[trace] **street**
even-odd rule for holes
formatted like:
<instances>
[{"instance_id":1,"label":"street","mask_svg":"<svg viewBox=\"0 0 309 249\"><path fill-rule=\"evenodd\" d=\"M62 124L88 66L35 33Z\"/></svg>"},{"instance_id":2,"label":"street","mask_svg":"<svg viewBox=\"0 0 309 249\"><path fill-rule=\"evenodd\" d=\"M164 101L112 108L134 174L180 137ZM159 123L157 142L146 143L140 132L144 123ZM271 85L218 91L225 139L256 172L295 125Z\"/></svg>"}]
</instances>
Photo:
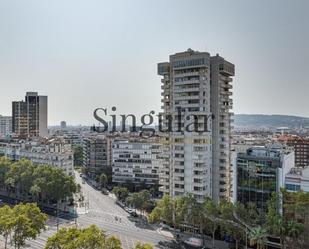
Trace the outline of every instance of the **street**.
<instances>
[{"instance_id":1,"label":"street","mask_svg":"<svg viewBox=\"0 0 309 249\"><path fill-rule=\"evenodd\" d=\"M89 199L89 209L87 213L79 214L76 220L78 227L86 227L94 224L106 231L108 235L114 235L120 239L124 249L134 248L137 242L150 243L155 247L158 247L158 241L172 241L158 232L148 224L146 224L139 219L130 217L128 213L115 203L115 199L107 195L103 195L100 191L96 190L86 183L82 185L82 180L78 174L76 174L76 181L81 185L83 193L87 202ZM41 249L44 248L47 238L53 235L57 230L57 219L54 217L50 217L47 223L48 227L46 231L43 231L37 239L33 241L27 241L27 245L25 248ZM59 227L68 226L75 226L75 220L70 220L64 219L62 215L60 215L59 222ZM115 219L116 215L119 219Z\"/></svg>"},{"instance_id":2,"label":"street","mask_svg":"<svg viewBox=\"0 0 309 249\"><path fill-rule=\"evenodd\" d=\"M104 195L99 191L94 189L86 183L82 184L81 178L76 173L76 180L82 187L82 191L87 201L89 197L89 212L84 215L79 215L77 221L78 225L82 226L86 226L94 224L105 230L111 234L115 234L121 241L124 248L133 248L138 241L151 243L155 246L159 241L165 241L168 239L160 234L147 224L141 223L140 219L136 219L131 217L128 213L119 206L115 204L115 199L111 198L110 196ZM115 217L122 218L116 221Z\"/></svg>"}]
</instances>

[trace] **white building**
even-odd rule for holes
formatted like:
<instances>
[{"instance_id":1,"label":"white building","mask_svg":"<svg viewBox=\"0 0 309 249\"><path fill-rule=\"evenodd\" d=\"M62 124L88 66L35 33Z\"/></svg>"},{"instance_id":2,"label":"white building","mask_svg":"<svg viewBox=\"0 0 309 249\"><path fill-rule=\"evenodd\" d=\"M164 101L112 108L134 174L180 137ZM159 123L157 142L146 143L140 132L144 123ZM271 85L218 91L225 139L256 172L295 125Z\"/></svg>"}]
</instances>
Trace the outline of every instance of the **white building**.
<instances>
[{"instance_id":1,"label":"white building","mask_svg":"<svg viewBox=\"0 0 309 249\"><path fill-rule=\"evenodd\" d=\"M190 49L184 52L174 54L170 56L170 62L158 63L158 74L162 76L162 90L163 128L169 127L169 118L173 118L171 131L162 132L169 149L169 165L162 169L163 175L161 191L172 196L183 195L191 192L200 202L206 197L210 197L217 201L221 198L228 198L231 191L231 174L230 169L231 165L230 144L231 115L230 111L232 107L231 90L231 82L234 75L234 65L217 55L212 58L208 52L198 52ZM177 120L180 112L183 117L181 121Z\"/></svg>"},{"instance_id":2,"label":"white building","mask_svg":"<svg viewBox=\"0 0 309 249\"><path fill-rule=\"evenodd\" d=\"M301 190L305 192L309 192L309 166L308 166L304 168L299 167L295 168L297 167L292 168L286 175L285 178L285 188L289 191L297 191Z\"/></svg>"},{"instance_id":3,"label":"white building","mask_svg":"<svg viewBox=\"0 0 309 249\"><path fill-rule=\"evenodd\" d=\"M0 114L0 137L4 137L9 135L12 134L12 117L10 116L1 116Z\"/></svg>"},{"instance_id":4,"label":"white building","mask_svg":"<svg viewBox=\"0 0 309 249\"><path fill-rule=\"evenodd\" d=\"M113 141L112 146L112 160L113 182L116 183L122 183L131 182L137 185L158 185L159 181L159 176L163 158L162 153L162 144L152 139L147 139L147 140L139 138L129 139L117 139Z\"/></svg>"},{"instance_id":5,"label":"white building","mask_svg":"<svg viewBox=\"0 0 309 249\"><path fill-rule=\"evenodd\" d=\"M73 160L74 155L70 145L54 140L44 141L26 141L22 140L16 141L0 141L0 156L5 156L9 158L14 161L17 161L24 158L29 160L36 164L42 164L47 165L54 166L63 170L69 175L74 175L74 164Z\"/></svg>"}]
</instances>

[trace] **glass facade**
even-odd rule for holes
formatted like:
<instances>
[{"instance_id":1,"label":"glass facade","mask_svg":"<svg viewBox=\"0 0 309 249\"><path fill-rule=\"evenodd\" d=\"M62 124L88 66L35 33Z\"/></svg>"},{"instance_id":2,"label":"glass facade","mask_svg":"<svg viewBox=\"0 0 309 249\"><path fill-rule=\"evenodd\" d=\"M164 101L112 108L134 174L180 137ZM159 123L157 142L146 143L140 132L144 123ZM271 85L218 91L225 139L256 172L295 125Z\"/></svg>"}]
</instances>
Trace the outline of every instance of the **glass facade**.
<instances>
[{"instance_id":1,"label":"glass facade","mask_svg":"<svg viewBox=\"0 0 309 249\"><path fill-rule=\"evenodd\" d=\"M246 205L251 202L255 204L258 209L265 210L267 206L267 202L270 198L272 193L278 190L277 189L278 167L280 167L280 157L276 158L270 157L261 157L251 156L247 154L239 154L237 160L237 201Z\"/></svg>"},{"instance_id":2,"label":"glass facade","mask_svg":"<svg viewBox=\"0 0 309 249\"><path fill-rule=\"evenodd\" d=\"M285 188L288 190L293 191L300 191L300 185L292 184L285 184Z\"/></svg>"},{"instance_id":3,"label":"glass facade","mask_svg":"<svg viewBox=\"0 0 309 249\"><path fill-rule=\"evenodd\" d=\"M192 67L190 66L194 67L199 66L204 66L209 64L209 61L205 58L200 58L198 59L190 59L178 61L175 61L173 64L173 68Z\"/></svg>"}]
</instances>

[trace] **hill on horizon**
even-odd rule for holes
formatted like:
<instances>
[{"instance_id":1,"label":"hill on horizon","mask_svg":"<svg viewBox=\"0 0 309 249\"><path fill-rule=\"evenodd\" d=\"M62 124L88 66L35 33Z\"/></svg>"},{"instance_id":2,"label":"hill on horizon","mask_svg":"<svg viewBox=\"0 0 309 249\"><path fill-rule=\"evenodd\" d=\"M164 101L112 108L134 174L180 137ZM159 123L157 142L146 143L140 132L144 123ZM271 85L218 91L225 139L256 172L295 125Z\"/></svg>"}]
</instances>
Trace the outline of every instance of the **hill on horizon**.
<instances>
[{"instance_id":1,"label":"hill on horizon","mask_svg":"<svg viewBox=\"0 0 309 249\"><path fill-rule=\"evenodd\" d=\"M234 117L234 126L237 127L253 127L262 128L260 127L271 128L284 127L293 128L308 127L309 129L309 119L308 117L304 117L288 115L277 115L255 114L235 114Z\"/></svg>"}]
</instances>

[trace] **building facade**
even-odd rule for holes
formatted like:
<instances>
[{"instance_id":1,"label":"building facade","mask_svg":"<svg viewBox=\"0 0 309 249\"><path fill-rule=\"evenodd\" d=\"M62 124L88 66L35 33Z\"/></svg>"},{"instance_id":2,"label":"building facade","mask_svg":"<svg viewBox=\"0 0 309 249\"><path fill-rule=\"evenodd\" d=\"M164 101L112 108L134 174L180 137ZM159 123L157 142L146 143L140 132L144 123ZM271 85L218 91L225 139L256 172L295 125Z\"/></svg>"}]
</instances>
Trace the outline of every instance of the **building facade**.
<instances>
[{"instance_id":1,"label":"building facade","mask_svg":"<svg viewBox=\"0 0 309 249\"><path fill-rule=\"evenodd\" d=\"M295 152L295 165L299 167L304 167L309 166L309 138L293 137L291 137L286 140L286 144L289 146L293 147Z\"/></svg>"},{"instance_id":2,"label":"building facade","mask_svg":"<svg viewBox=\"0 0 309 249\"><path fill-rule=\"evenodd\" d=\"M270 145L268 146L262 146L249 148L246 153L238 153L236 160L236 167L235 172L237 172L235 180L236 192L234 201L237 201L245 205L249 203L254 203L259 210L266 210L268 200L270 199L273 192L279 192L280 188L284 187L284 182L285 176L294 166L294 151L290 148L285 148L279 145Z\"/></svg>"},{"instance_id":3,"label":"building facade","mask_svg":"<svg viewBox=\"0 0 309 249\"><path fill-rule=\"evenodd\" d=\"M87 174L93 180L103 172L104 168L108 167L108 154L109 154L108 149L109 148L108 143L108 139L103 135L99 135L95 134L97 135L92 135L84 138L83 141L83 166L86 168Z\"/></svg>"},{"instance_id":4,"label":"building facade","mask_svg":"<svg viewBox=\"0 0 309 249\"><path fill-rule=\"evenodd\" d=\"M66 121L61 121L60 124L60 128L62 129L66 129L67 127Z\"/></svg>"},{"instance_id":5,"label":"building facade","mask_svg":"<svg viewBox=\"0 0 309 249\"><path fill-rule=\"evenodd\" d=\"M73 161L74 157L71 145L63 143L62 141L51 140L35 141L29 141L15 140L11 141L5 140L0 140L0 156L5 156L14 161L17 161L21 159L27 159L33 162L34 164L47 165L53 166L62 169L67 175L74 176L74 165Z\"/></svg>"},{"instance_id":6,"label":"building facade","mask_svg":"<svg viewBox=\"0 0 309 249\"><path fill-rule=\"evenodd\" d=\"M1 136L4 137L12 134L12 117L8 116L1 116L0 114L0 138Z\"/></svg>"},{"instance_id":7,"label":"building facade","mask_svg":"<svg viewBox=\"0 0 309 249\"><path fill-rule=\"evenodd\" d=\"M27 92L26 94L25 101L14 101L12 104L12 130L14 134L22 138L36 137L40 136L41 137L48 137L47 118L47 96L39 96L37 92Z\"/></svg>"},{"instance_id":8,"label":"building facade","mask_svg":"<svg viewBox=\"0 0 309 249\"><path fill-rule=\"evenodd\" d=\"M112 146L112 178L114 183L120 184L130 182L136 185L153 186L158 186L159 182L160 167L161 167L163 158L162 157L162 144L157 141L141 139L135 139L117 139L113 141Z\"/></svg>"},{"instance_id":9,"label":"building facade","mask_svg":"<svg viewBox=\"0 0 309 249\"><path fill-rule=\"evenodd\" d=\"M299 191L309 192L309 166L308 166L304 168L300 167L295 167L293 168L286 174L285 179L285 186L286 190L294 192Z\"/></svg>"},{"instance_id":10,"label":"building facade","mask_svg":"<svg viewBox=\"0 0 309 249\"><path fill-rule=\"evenodd\" d=\"M230 145L231 114L230 110L232 106L231 91L231 82L234 75L234 65L226 61L219 55L212 57L206 52L200 52L189 50L171 55L169 62L158 63L158 74L162 76L162 115L162 136L168 148L168 157L169 163L162 168L162 175L164 179L160 180L161 191L172 196L183 195L191 192L200 202L206 197L210 197L217 201L222 198L228 198L230 194L231 176L230 168L231 164Z\"/></svg>"}]
</instances>

